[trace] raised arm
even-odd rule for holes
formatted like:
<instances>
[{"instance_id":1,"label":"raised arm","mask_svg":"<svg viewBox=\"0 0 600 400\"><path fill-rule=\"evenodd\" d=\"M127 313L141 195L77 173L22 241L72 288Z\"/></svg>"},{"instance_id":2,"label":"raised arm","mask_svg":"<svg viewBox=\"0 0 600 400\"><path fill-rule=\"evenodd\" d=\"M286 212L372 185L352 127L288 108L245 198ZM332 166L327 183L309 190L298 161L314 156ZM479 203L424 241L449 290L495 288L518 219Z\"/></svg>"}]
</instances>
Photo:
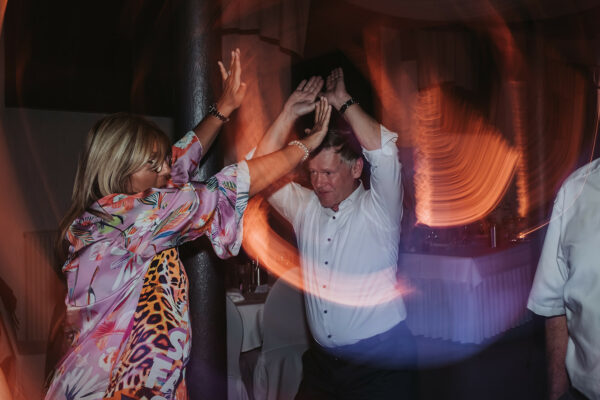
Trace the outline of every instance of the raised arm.
<instances>
[{"instance_id":1,"label":"raised arm","mask_svg":"<svg viewBox=\"0 0 600 400\"><path fill-rule=\"evenodd\" d=\"M375 150L381 148L381 143L380 124L367 114L358 103L354 103L343 110L340 109L353 98L348 93L345 86L343 72L342 68L335 68L328 76L326 82L326 90L325 95L331 105L341 112L344 118L351 126L361 146L367 150Z\"/></svg>"},{"instance_id":2,"label":"raised arm","mask_svg":"<svg viewBox=\"0 0 600 400\"><path fill-rule=\"evenodd\" d=\"M240 60L240 50L231 51L231 61L228 71L220 60L218 63L223 81L223 92L220 98L216 104L216 109L223 117L228 118L234 110L239 107L246 93L247 85L241 81L241 74L242 70ZM202 145L204 154L212 144L224 121L213 115L209 114L193 129Z\"/></svg>"},{"instance_id":3,"label":"raised arm","mask_svg":"<svg viewBox=\"0 0 600 400\"><path fill-rule=\"evenodd\" d=\"M328 129L331 111L331 107L328 103L326 98L322 97L315 107L315 123L312 129L308 132L306 137L298 141L294 144L289 145L278 151L256 158L247 161L250 177L250 184L249 195L252 196L266 188L289 172L308 157L309 153L320 145Z\"/></svg>"},{"instance_id":4,"label":"raised arm","mask_svg":"<svg viewBox=\"0 0 600 400\"><path fill-rule=\"evenodd\" d=\"M289 132L295 120L299 117L307 114L315 110L315 100L323 85L323 78L314 76L307 80L303 80L287 100L281 112L269 128L259 143L253 157L260 156L271 153L282 148L286 145Z\"/></svg>"}]
</instances>

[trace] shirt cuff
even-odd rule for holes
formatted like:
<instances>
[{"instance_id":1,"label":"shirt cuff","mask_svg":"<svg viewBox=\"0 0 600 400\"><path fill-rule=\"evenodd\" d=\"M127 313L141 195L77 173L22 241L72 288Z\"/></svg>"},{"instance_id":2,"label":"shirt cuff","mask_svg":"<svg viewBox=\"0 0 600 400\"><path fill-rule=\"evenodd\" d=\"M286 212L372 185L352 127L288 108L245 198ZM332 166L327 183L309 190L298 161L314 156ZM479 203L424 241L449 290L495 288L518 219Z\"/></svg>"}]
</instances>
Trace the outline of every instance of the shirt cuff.
<instances>
[{"instance_id":1,"label":"shirt cuff","mask_svg":"<svg viewBox=\"0 0 600 400\"><path fill-rule=\"evenodd\" d=\"M379 149L371 150L367 150L363 148L363 153L365 157L369 163L373 164L373 161L379 156L391 156L396 154L397 150L395 142L396 143L398 136L396 133L392 132L386 128L382 125L380 125L381 139L381 146Z\"/></svg>"},{"instance_id":2,"label":"shirt cuff","mask_svg":"<svg viewBox=\"0 0 600 400\"><path fill-rule=\"evenodd\" d=\"M549 306L541 305L530 299L527 304L527 308L534 313L541 316L550 317L562 315L566 314L564 306L557 305L555 306Z\"/></svg>"}]
</instances>

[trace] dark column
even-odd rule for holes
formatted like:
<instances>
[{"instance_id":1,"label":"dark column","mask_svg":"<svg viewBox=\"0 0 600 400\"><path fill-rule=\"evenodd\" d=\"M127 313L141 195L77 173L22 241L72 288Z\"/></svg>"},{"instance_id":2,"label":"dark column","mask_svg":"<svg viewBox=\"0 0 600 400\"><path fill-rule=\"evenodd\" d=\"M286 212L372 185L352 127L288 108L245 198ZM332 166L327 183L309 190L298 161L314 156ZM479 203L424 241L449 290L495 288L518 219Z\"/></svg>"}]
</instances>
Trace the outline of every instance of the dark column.
<instances>
[{"instance_id":1,"label":"dark column","mask_svg":"<svg viewBox=\"0 0 600 400\"><path fill-rule=\"evenodd\" d=\"M186 383L191 399L226 399L226 347L224 291L223 270L208 241L201 239L182 248L181 255L189 280L190 315L192 326L192 356L186 372ZM175 125L179 135L193 128L206 113L209 105L215 100L210 83L220 81L216 62L219 58L219 50L218 39L211 28L215 10L218 5L218 0L181 0L179 4L178 14L177 55L178 114ZM200 169L203 179L209 177L221 168L223 157L218 141L203 160Z\"/></svg>"}]
</instances>

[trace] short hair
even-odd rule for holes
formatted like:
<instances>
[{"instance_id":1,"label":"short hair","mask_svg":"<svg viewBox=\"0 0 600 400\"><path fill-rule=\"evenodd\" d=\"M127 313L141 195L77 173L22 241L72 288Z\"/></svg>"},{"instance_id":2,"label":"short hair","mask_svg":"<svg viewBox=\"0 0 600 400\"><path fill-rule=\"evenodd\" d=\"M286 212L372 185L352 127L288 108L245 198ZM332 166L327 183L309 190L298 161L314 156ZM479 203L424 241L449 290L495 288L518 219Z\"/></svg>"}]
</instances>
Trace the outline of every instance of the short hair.
<instances>
[{"instance_id":1,"label":"short hair","mask_svg":"<svg viewBox=\"0 0 600 400\"><path fill-rule=\"evenodd\" d=\"M318 155L321 151L332 148L347 163L353 162L362 157L360 145L351 131L338 129L330 129L327 133L321 144L313 151L310 157L311 159Z\"/></svg>"}]
</instances>

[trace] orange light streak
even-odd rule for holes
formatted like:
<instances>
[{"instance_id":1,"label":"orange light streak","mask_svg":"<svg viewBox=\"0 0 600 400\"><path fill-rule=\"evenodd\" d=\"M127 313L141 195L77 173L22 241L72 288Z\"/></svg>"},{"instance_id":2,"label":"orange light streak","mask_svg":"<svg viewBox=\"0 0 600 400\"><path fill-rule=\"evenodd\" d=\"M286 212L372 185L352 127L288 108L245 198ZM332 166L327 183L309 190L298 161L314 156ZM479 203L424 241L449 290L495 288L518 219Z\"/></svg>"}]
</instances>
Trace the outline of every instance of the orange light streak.
<instances>
[{"instance_id":1,"label":"orange light streak","mask_svg":"<svg viewBox=\"0 0 600 400\"><path fill-rule=\"evenodd\" d=\"M0 0L0 35L2 32L3 24L8 0Z\"/></svg>"},{"instance_id":2,"label":"orange light streak","mask_svg":"<svg viewBox=\"0 0 600 400\"><path fill-rule=\"evenodd\" d=\"M545 206L564 178L564 172L571 170L579 154L583 137L585 106L585 87L586 83L581 74L565 62L560 61L561 57L542 41L537 41L537 50L529 54L520 50L514 36L506 22L489 1L483 4L489 9L490 20L486 29L496 49L501 73L507 84L507 94L514 138L514 144L520 155L517 165L517 189L518 213L520 217L525 217L535 210ZM533 232L546 224L542 223L539 227L533 228Z\"/></svg>"},{"instance_id":3,"label":"orange light streak","mask_svg":"<svg viewBox=\"0 0 600 400\"><path fill-rule=\"evenodd\" d=\"M488 9L490 19L487 31L496 49L501 73L508 84L508 105L512 116L511 120L515 146L520 155L517 161L516 183L517 189L518 213L520 217L524 217L531 208L531 194L529 190L528 179L529 174L528 165L529 154L527 150L528 137L526 133L526 124L525 83L523 78L526 67L524 56L518 47L512 33L500 13L490 2L486 1L482 6Z\"/></svg>"},{"instance_id":4,"label":"orange light streak","mask_svg":"<svg viewBox=\"0 0 600 400\"><path fill-rule=\"evenodd\" d=\"M445 227L469 224L482 218L496 207L506 192L513 176L519 155L515 150L511 148L496 129L488 124L479 116L465 106L458 106L443 94L440 86L422 91L419 97L419 105L417 111L417 133L415 153L415 183L417 204L416 208L417 222L428 226Z\"/></svg>"},{"instance_id":5,"label":"orange light streak","mask_svg":"<svg viewBox=\"0 0 600 400\"><path fill-rule=\"evenodd\" d=\"M571 204L567 205L561 214L557 215L550 219L536 226L528 228L524 230L518 234L518 238L522 239L549 224L553 221L559 218L571 208L575 203L581 194L589 176L589 172L591 165L586 166L588 170L585 176L586 176L578 194L574 198ZM594 135L592 143L592 150L591 148L588 164L592 162L595 151L596 143L598 135L598 129L600 125L600 89L597 89L597 106L595 122L594 127Z\"/></svg>"},{"instance_id":6,"label":"orange light streak","mask_svg":"<svg viewBox=\"0 0 600 400\"><path fill-rule=\"evenodd\" d=\"M299 256L296 249L271 229L267 221L268 206L263 197L255 196L249 203L244 215L244 248L250 257L259 259L261 264L271 273L280 277L284 276L285 272L299 264ZM399 284L393 289L377 292L377 296L365 296L363 287L364 277L340 273L333 278L343 289L324 294L313 293L328 301L350 306L365 307L386 303L408 294L412 291L409 287L403 284ZM380 287L388 287L387 283L390 279L390 274L395 280L395 266L376 273L369 278L377 282L381 282ZM289 284L301 290L307 291L300 274L287 274L284 278Z\"/></svg>"},{"instance_id":7,"label":"orange light streak","mask_svg":"<svg viewBox=\"0 0 600 400\"><path fill-rule=\"evenodd\" d=\"M253 259L258 259L262 266L266 267L270 273L280 277L284 275L288 270L300 265L298 253L297 249L275 232L269 225L267 221L267 215L269 208L268 204L262 196L258 195L249 201L244 216L244 221L243 226L244 232L243 247L247 254ZM288 283L299 289L303 290L303 283L301 277L294 275L288 281Z\"/></svg>"},{"instance_id":8,"label":"orange light streak","mask_svg":"<svg viewBox=\"0 0 600 400\"><path fill-rule=\"evenodd\" d=\"M17 315L20 319L20 328L18 336L9 332L4 336L0 337L0 341L20 339L31 329L31 322L22 318L33 315L36 320L48 322L52 314L53 298L47 298L48 302L44 304L32 304L31 300L23 294L29 293L22 266L24 261L22 251L24 246L23 235L15 233L32 230L35 225L28 212L19 180L19 175L14 166L10 163L11 157L6 139L7 132L5 126L0 121L0 158L2 162L0 170L0 186L5 189L0 199L0 208L5 211L0 222L0 230L5 233L0 244L0 255L3 261L3 269L2 277L12 289L17 299ZM41 389L42 383L36 374L25 372L40 369L30 363L36 362L36 358L26 359L20 359L18 364L11 367L18 370L15 389L15 393L31 393ZM41 270L52 270L53 259L45 258L37 267ZM16 328L4 320L6 329ZM48 282L49 286L57 287L57 282ZM15 356L18 356L18 349L14 348ZM39 254L45 254L42 249L38 249ZM13 268L12 272L9 268Z\"/></svg>"},{"instance_id":9,"label":"orange light streak","mask_svg":"<svg viewBox=\"0 0 600 400\"><path fill-rule=\"evenodd\" d=\"M230 124L226 124L224 133L226 144L225 164L234 163L243 158L256 145L280 111L285 100L284 93L290 93L289 86L284 85L276 77L283 79L282 73L289 70L289 56L281 53L275 45L263 43L258 37L232 35L224 38L223 49L229 49L240 48L243 67L242 80L247 83L248 87L245 98L241 106L235 113ZM229 61L229 53L223 50L223 58L226 66ZM265 65L264 60L270 61Z\"/></svg>"}]
</instances>

